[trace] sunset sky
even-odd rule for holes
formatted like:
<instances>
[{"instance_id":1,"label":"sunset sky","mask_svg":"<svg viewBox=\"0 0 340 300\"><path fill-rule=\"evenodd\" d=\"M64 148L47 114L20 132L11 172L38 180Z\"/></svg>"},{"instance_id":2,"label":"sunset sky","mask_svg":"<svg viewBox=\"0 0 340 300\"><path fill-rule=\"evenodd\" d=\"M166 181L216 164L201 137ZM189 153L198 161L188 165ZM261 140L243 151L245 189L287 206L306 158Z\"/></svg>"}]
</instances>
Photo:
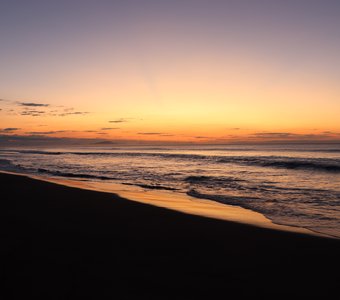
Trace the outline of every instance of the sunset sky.
<instances>
[{"instance_id":1,"label":"sunset sky","mask_svg":"<svg viewBox=\"0 0 340 300\"><path fill-rule=\"evenodd\" d=\"M109 139L116 140L138 140L218 143L244 141L340 141L340 1L336 0L175 0L169 1L153 0L85 0L33 1L1 0L0 5L0 136L36 136Z\"/></svg>"}]
</instances>

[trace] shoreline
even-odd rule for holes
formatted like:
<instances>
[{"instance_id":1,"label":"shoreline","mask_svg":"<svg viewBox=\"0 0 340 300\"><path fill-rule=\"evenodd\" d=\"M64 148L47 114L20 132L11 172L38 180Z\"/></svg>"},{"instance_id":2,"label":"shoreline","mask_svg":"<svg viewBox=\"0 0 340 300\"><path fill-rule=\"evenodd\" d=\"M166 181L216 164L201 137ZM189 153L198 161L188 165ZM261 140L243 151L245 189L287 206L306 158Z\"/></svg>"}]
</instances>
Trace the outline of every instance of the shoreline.
<instances>
[{"instance_id":1,"label":"shoreline","mask_svg":"<svg viewBox=\"0 0 340 300\"><path fill-rule=\"evenodd\" d=\"M0 295L5 299L18 299L29 296L47 299L198 299L221 299L221 295L228 296L271 296L278 293L288 298L292 295L330 297L338 290L338 278L334 276L340 267L340 240L292 232L277 230L183 213L122 198L115 194L75 188L17 175L0 173L1 192L0 211L0 234L2 245L0 252L0 279L5 288L0 290Z\"/></svg>"},{"instance_id":2,"label":"shoreline","mask_svg":"<svg viewBox=\"0 0 340 300\"><path fill-rule=\"evenodd\" d=\"M195 198L185 194L176 193L171 191L158 191L148 190L135 186L114 183L76 180L29 174L3 171L0 171L0 173L17 175L18 176L24 176L38 180L49 182L65 186L100 192L105 192L117 195L127 200L152 205L158 207L170 209L180 212L193 215L250 225L262 228L267 228L276 230L292 232L337 239L337 237L317 232L306 228L275 223L264 215L260 213L234 205L222 204L211 200Z\"/></svg>"}]
</instances>

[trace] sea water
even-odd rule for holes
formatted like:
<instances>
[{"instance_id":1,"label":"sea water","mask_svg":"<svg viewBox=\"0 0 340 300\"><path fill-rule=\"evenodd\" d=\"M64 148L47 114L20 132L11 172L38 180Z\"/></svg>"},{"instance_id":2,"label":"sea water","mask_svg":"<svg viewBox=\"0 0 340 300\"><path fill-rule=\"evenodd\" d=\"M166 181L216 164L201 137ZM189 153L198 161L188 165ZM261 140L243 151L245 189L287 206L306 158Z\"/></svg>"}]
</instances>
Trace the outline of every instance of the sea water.
<instances>
[{"instance_id":1,"label":"sea water","mask_svg":"<svg viewBox=\"0 0 340 300\"><path fill-rule=\"evenodd\" d=\"M197 198L210 200L225 204L240 206L263 214L275 223L301 227L340 238L340 145L248 145L218 146L207 145L140 147L104 147L36 149L0 149L0 170L69 178L75 180L102 181L133 185L148 189L170 190L174 193L184 193Z\"/></svg>"}]
</instances>

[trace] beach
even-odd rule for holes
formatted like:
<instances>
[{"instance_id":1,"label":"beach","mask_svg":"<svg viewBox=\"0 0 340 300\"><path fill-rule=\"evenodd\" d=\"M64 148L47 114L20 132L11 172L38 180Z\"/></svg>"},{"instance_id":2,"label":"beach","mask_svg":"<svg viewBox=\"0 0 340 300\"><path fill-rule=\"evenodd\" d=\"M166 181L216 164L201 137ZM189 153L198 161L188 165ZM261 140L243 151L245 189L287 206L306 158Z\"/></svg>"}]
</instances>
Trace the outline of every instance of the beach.
<instances>
[{"instance_id":1,"label":"beach","mask_svg":"<svg viewBox=\"0 0 340 300\"><path fill-rule=\"evenodd\" d=\"M22 176L1 173L1 218L2 224L1 275L4 288L1 292L8 295L5 299L21 296L43 297L47 299L73 299L77 298L96 299L155 299L226 298L232 295L252 296L257 295L266 295L274 297L278 295L326 296L337 290L339 263L338 255L340 248L339 240L265 228L191 215L167 209L130 201L113 194L63 186Z\"/></svg>"},{"instance_id":2,"label":"beach","mask_svg":"<svg viewBox=\"0 0 340 300\"><path fill-rule=\"evenodd\" d=\"M333 299L339 293L340 247L340 80L339 63L340 41L340 0L238 1L234 0L138 1L30 0L24 1L0 1L0 30L1 34L0 63L0 300L42 299L46 300L103 299L131 300L264 299Z\"/></svg>"},{"instance_id":3,"label":"beach","mask_svg":"<svg viewBox=\"0 0 340 300\"><path fill-rule=\"evenodd\" d=\"M26 174L31 177L68 186L112 193L116 193L124 198L192 214L255 225L275 229L318 234L340 238L340 192L339 188L340 176L340 149L332 145L293 146L289 145L271 146L261 145L244 147L229 145L220 146L195 146L121 147L90 147L38 148L32 150L28 147L0 149L0 170L18 174Z\"/></svg>"}]
</instances>

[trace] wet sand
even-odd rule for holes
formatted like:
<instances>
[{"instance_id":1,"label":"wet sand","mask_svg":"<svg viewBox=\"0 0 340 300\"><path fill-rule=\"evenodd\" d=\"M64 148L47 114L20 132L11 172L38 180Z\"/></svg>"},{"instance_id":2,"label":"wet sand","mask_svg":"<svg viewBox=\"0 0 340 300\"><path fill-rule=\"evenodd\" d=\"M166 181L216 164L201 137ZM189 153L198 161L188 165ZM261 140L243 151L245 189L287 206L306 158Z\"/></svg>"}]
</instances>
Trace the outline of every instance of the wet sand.
<instances>
[{"instance_id":1,"label":"wet sand","mask_svg":"<svg viewBox=\"0 0 340 300\"><path fill-rule=\"evenodd\" d=\"M340 247L340 240L325 238L191 215L167 209L127 200L113 194L63 186L20 176L0 173L1 191L1 280L4 287L1 292L11 296L3 299L34 296L50 299L195 299L199 297L209 299L223 299L238 295L248 296L265 295L275 298L279 295L321 296L326 297L337 291Z\"/></svg>"},{"instance_id":2,"label":"wet sand","mask_svg":"<svg viewBox=\"0 0 340 300\"><path fill-rule=\"evenodd\" d=\"M246 224L253 225L258 227L269 228L279 230L295 232L327 237L327 235L312 231L308 229L300 227L276 224L260 213L237 206L224 204L211 200L194 198L186 194L173 192L174 191L154 190L146 189L141 187L121 184L104 181L83 181L61 178L32 175L28 175L32 178L77 188L118 194L122 198L159 207L166 208L189 214Z\"/></svg>"}]
</instances>

